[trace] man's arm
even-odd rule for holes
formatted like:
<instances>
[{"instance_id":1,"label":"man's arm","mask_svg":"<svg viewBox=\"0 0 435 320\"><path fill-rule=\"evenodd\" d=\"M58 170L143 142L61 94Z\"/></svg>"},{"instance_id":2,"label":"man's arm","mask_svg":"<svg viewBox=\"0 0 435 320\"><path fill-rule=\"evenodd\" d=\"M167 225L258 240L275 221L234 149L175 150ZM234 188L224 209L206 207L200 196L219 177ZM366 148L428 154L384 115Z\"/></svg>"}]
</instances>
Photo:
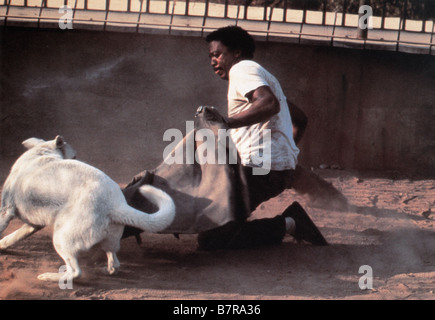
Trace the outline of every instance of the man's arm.
<instances>
[{"instance_id":1,"label":"man's arm","mask_svg":"<svg viewBox=\"0 0 435 320\"><path fill-rule=\"evenodd\" d=\"M269 86L262 86L247 94L247 98L253 103L249 109L239 113L227 119L227 123L230 128L236 128L250 125L264 121L269 119L280 111L280 105L278 100L271 90Z\"/></svg>"},{"instance_id":2,"label":"man's arm","mask_svg":"<svg viewBox=\"0 0 435 320\"><path fill-rule=\"evenodd\" d=\"M293 134L295 143L298 144L302 137L304 133L307 126L308 119L305 113L299 108L295 105L289 101L287 99L287 102L290 112L292 120L293 128Z\"/></svg>"}]
</instances>

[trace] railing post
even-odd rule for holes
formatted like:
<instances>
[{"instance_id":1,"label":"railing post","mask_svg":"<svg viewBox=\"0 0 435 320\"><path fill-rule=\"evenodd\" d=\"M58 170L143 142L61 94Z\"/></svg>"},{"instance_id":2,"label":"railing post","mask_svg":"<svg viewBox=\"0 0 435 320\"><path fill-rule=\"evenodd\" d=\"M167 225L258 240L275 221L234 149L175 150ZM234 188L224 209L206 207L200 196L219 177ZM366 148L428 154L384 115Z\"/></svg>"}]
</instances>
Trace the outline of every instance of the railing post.
<instances>
[{"instance_id":1,"label":"railing post","mask_svg":"<svg viewBox=\"0 0 435 320\"><path fill-rule=\"evenodd\" d=\"M191 0L186 0L185 3L185 15L188 16L189 14L189 1Z\"/></svg>"},{"instance_id":2,"label":"railing post","mask_svg":"<svg viewBox=\"0 0 435 320\"><path fill-rule=\"evenodd\" d=\"M402 18L403 16L402 30L406 30L407 11L408 7L408 0L404 0L404 3L402 9Z\"/></svg>"},{"instance_id":3,"label":"railing post","mask_svg":"<svg viewBox=\"0 0 435 320\"><path fill-rule=\"evenodd\" d=\"M381 29L384 29L385 27L386 10L386 0L383 0L382 5L382 10L381 25Z\"/></svg>"},{"instance_id":4,"label":"railing post","mask_svg":"<svg viewBox=\"0 0 435 320\"><path fill-rule=\"evenodd\" d=\"M343 11L341 17L341 25L342 27L345 26L345 19L347 12L348 0L344 0L343 3Z\"/></svg>"},{"instance_id":5,"label":"railing post","mask_svg":"<svg viewBox=\"0 0 435 320\"><path fill-rule=\"evenodd\" d=\"M268 2L266 1L264 1L263 16L263 21L267 21L267 14Z\"/></svg>"},{"instance_id":6,"label":"railing post","mask_svg":"<svg viewBox=\"0 0 435 320\"><path fill-rule=\"evenodd\" d=\"M322 25L325 25L326 23L326 15L327 9L326 11L327 7L327 0L324 0L323 2L323 6L322 21Z\"/></svg>"},{"instance_id":7,"label":"railing post","mask_svg":"<svg viewBox=\"0 0 435 320\"><path fill-rule=\"evenodd\" d=\"M286 22L287 20L287 0L284 0L283 13L283 22Z\"/></svg>"},{"instance_id":8,"label":"railing post","mask_svg":"<svg viewBox=\"0 0 435 320\"><path fill-rule=\"evenodd\" d=\"M169 14L170 0L166 0L166 3L165 14ZM173 9L175 5L175 4L174 2L173 5Z\"/></svg>"},{"instance_id":9,"label":"railing post","mask_svg":"<svg viewBox=\"0 0 435 320\"><path fill-rule=\"evenodd\" d=\"M205 3L205 10L204 17L208 17L209 15L209 0L206 0Z\"/></svg>"}]
</instances>

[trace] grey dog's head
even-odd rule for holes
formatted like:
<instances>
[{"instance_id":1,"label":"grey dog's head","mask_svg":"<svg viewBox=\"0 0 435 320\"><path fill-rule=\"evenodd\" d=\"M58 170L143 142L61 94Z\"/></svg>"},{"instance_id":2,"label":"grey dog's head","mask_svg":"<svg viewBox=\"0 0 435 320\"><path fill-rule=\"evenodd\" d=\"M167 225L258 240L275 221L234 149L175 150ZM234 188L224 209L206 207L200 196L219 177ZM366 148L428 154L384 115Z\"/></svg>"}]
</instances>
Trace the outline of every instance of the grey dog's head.
<instances>
[{"instance_id":1,"label":"grey dog's head","mask_svg":"<svg viewBox=\"0 0 435 320\"><path fill-rule=\"evenodd\" d=\"M27 149L38 148L57 152L64 159L76 159L76 152L69 144L65 142L64 138L58 134L54 140L46 141L41 139L35 138L30 138L22 142L22 143Z\"/></svg>"}]
</instances>

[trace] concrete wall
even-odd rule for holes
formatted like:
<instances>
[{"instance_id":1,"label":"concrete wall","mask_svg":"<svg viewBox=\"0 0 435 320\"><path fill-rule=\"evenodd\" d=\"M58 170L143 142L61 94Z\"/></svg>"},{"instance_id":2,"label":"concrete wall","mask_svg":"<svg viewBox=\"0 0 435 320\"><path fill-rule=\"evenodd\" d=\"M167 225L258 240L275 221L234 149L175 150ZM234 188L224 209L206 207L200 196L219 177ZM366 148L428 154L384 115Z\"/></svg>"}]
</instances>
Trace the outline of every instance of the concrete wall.
<instances>
[{"instance_id":1,"label":"concrete wall","mask_svg":"<svg viewBox=\"0 0 435 320\"><path fill-rule=\"evenodd\" d=\"M214 75L209 65L207 43L200 37L173 37L142 34L47 30L10 28L1 30L1 124L0 159L3 179L10 165L23 151L21 142L31 136L49 139L60 133L77 149L79 158L105 171L118 182L128 182L133 175L144 169L152 169L162 161L163 150L169 143L162 139L165 129L178 128L184 132L186 120L192 120L198 105L216 105L225 113L227 83ZM309 125L301 146L300 162L304 165L339 164L342 168L361 170L398 170L410 173L434 174L434 143L435 57L388 52L364 51L326 47L304 46L293 44L259 42L256 59L279 78L289 99L301 107L309 116Z\"/></svg>"}]
</instances>

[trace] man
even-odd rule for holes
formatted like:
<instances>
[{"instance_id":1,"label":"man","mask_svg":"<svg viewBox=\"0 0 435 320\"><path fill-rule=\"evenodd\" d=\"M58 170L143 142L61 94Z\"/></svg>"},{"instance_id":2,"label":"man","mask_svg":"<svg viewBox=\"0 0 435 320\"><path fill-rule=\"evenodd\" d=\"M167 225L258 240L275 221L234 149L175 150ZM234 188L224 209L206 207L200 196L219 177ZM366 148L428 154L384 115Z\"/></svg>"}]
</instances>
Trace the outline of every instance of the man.
<instances>
[{"instance_id":1,"label":"man","mask_svg":"<svg viewBox=\"0 0 435 320\"><path fill-rule=\"evenodd\" d=\"M219 77L229 81L228 92L228 116L225 121L231 130L230 134L239 154L248 184L251 212L261 203L280 194L285 188L290 188L299 152L294 140L292 122L286 98L277 79L260 65L252 60L255 49L255 43L252 37L240 27L228 26L217 30L208 35L206 40L209 44L209 54L212 68ZM249 221L235 221L221 227L198 234L199 249L209 250L239 248L279 243L283 240L286 233L292 234L297 240L304 240L316 245L327 245L326 241L299 203L295 202L281 214L274 218ZM259 174L256 170L264 157L262 145L266 137L270 137L270 167L267 174Z\"/></svg>"}]
</instances>

